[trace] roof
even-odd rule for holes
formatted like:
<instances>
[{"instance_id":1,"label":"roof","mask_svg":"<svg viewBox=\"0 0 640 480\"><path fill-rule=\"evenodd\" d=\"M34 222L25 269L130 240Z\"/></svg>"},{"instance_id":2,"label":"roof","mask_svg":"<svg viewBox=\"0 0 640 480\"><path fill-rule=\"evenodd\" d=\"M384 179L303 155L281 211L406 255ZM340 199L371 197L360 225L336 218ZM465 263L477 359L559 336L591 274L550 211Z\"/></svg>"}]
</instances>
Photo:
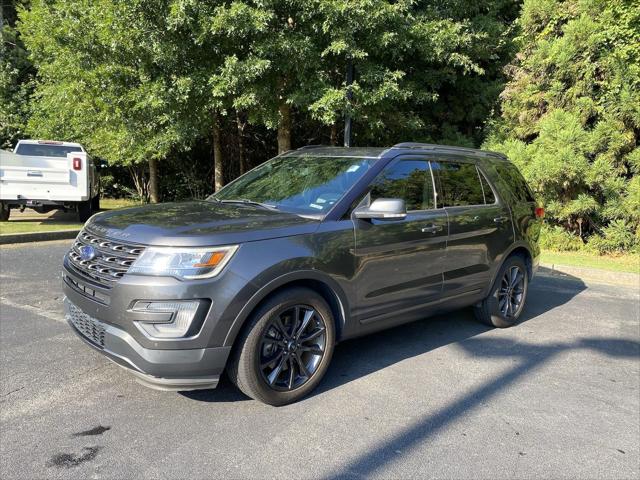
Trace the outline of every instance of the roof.
<instances>
[{"instance_id":1,"label":"roof","mask_svg":"<svg viewBox=\"0 0 640 480\"><path fill-rule=\"evenodd\" d=\"M303 154L309 154L315 156L347 157L370 158L378 158L389 149L388 148L374 147L339 147L319 145L309 145L287 152L286 155L291 156Z\"/></svg>"},{"instance_id":2,"label":"roof","mask_svg":"<svg viewBox=\"0 0 640 480\"><path fill-rule=\"evenodd\" d=\"M484 150L462 147L444 145L408 142L404 143L399 143L391 147L337 147L318 145L310 145L288 152L287 155L298 155L302 153L306 153L316 156L335 156L356 157L379 158L390 152L401 150L448 153L456 153L476 156L479 157L489 157L499 159L507 159L504 155L500 153Z\"/></svg>"},{"instance_id":3,"label":"roof","mask_svg":"<svg viewBox=\"0 0 640 480\"><path fill-rule=\"evenodd\" d=\"M69 146L85 148L79 143L71 142L56 141L50 140L38 140L36 139L32 140L24 139L17 142L24 144L47 144L65 146Z\"/></svg>"}]
</instances>

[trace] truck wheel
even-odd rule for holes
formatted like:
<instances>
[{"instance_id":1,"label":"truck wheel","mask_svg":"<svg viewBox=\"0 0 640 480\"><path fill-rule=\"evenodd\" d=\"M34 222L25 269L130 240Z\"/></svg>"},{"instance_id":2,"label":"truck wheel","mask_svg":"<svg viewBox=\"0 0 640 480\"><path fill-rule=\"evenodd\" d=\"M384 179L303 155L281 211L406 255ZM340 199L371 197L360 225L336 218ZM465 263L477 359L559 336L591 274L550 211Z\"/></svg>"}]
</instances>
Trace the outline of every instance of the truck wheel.
<instances>
[{"instance_id":1,"label":"truck wheel","mask_svg":"<svg viewBox=\"0 0 640 480\"><path fill-rule=\"evenodd\" d=\"M78 220L83 223L87 221L91 217L92 213L92 200L86 200L88 201L80 202L77 206Z\"/></svg>"},{"instance_id":2,"label":"truck wheel","mask_svg":"<svg viewBox=\"0 0 640 480\"><path fill-rule=\"evenodd\" d=\"M3 202L0 202L0 221L7 221L9 220L10 212L10 207L7 203Z\"/></svg>"},{"instance_id":3,"label":"truck wheel","mask_svg":"<svg viewBox=\"0 0 640 480\"><path fill-rule=\"evenodd\" d=\"M513 255L506 259L497 276L489 296L473 309L478 320L490 326L501 328L509 327L515 324L523 311L528 291L528 275L525 260L519 255Z\"/></svg>"},{"instance_id":4,"label":"truck wheel","mask_svg":"<svg viewBox=\"0 0 640 480\"><path fill-rule=\"evenodd\" d=\"M266 300L251 316L243 333L238 336L227 370L228 376L237 387L248 396L265 403L276 406L286 405L302 398L313 390L321 380L328 367L333 353L335 340L335 325L331 310L320 294L305 288L291 288L280 292Z\"/></svg>"},{"instance_id":5,"label":"truck wheel","mask_svg":"<svg viewBox=\"0 0 640 480\"><path fill-rule=\"evenodd\" d=\"M97 195L91 200L91 207L93 212L99 212L100 210L100 197L101 196Z\"/></svg>"}]
</instances>

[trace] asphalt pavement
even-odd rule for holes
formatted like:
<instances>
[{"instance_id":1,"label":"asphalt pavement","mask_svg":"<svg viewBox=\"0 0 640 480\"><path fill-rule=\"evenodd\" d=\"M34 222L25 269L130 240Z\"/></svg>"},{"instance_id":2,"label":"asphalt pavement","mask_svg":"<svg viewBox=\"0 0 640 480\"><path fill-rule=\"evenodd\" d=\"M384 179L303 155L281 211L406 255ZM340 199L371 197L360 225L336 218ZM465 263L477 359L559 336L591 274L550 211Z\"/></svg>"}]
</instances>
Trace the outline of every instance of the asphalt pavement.
<instances>
[{"instance_id":1,"label":"asphalt pavement","mask_svg":"<svg viewBox=\"0 0 640 480\"><path fill-rule=\"evenodd\" d=\"M216 390L180 394L154 391L137 384L132 376L83 344L63 322L60 263L70 241L61 241L0 247L0 478L322 478L585 478L640 479L640 288L586 283L575 277L542 274L533 281L522 323L508 330L491 329L475 322L469 309L435 317L338 345L328 375L313 395L295 405L273 408L244 397L225 378Z\"/></svg>"}]
</instances>

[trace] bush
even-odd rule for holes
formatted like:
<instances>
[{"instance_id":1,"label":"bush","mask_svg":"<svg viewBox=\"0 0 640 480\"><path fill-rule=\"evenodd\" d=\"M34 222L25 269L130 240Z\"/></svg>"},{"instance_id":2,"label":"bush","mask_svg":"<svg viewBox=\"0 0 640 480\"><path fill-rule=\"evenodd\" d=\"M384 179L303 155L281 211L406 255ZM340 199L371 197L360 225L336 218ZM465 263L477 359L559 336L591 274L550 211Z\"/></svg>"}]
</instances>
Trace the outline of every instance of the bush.
<instances>
[{"instance_id":1,"label":"bush","mask_svg":"<svg viewBox=\"0 0 640 480\"><path fill-rule=\"evenodd\" d=\"M545 224L541 230L539 243L541 248L549 250L562 251L578 251L584 248L584 244L578 236L567 231L559 226L550 226Z\"/></svg>"},{"instance_id":2,"label":"bush","mask_svg":"<svg viewBox=\"0 0 640 480\"><path fill-rule=\"evenodd\" d=\"M616 220L602 230L602 235L597 234L590 237L587 246L588 250L601 254L619 253L638 249L638 238L631 231L625 221L621 220Z\"/></svg>"}]
</instances>

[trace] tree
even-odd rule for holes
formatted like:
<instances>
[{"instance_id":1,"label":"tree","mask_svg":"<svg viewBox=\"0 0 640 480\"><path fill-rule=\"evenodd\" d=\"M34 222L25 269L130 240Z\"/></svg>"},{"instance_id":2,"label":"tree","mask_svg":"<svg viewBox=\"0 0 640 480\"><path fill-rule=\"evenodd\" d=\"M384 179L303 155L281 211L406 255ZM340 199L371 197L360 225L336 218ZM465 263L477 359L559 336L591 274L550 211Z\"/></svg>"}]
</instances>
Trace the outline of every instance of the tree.
<instances>
[{"instance_id":1,"label":"tree","mask_svg":"<svg viewBox=\"0 0 640 480\"><path fill-rule=\"evenodd\" d=\"M32 92L35 70L32 65L19 35L15 28L17 16L16 3L11 2L0 6L0 148L8 148L14 146L17 140L23 137L28 119L28 100Z\"/></svg>"},{"instance_id":2,"label":"tree","mask_svg":"<svg viewBox=\"0 0 640 480\"><path fill-rule=\"evenodd\" d=\"M180 55L191 33L169 24L170 17L166 15L169 2L160 0L108 1L57 0L50 2L34 0L29 10L22 10L20 17L20 32L38 70L38 80L29 130L33 135L82 141L94 153L109 160L130 165L148 164L150 177L148 184L151 202L158 201L157 179L158 163L171 152L188 148L197 135L198 123L192 112L198 96L193 92L200 87L189 74L194 70L190 63L191 57Z\"/></svg>"},{"instance_id":3,"label":"tree","mask_svg":"<svg viewBox=\"0 0 640 480\"><path fill-rule=\"evenodd\" d=\"M508 69L509 80L502 94L501 116L494 125L492 135L486 146L506 153L520 168L545 205L550 223L561 225L585 239L603 232L612 225L618 230L634 233L640 240L640 151L637 144L640 131L640 10L633 0L591 0L539 1L525 0L520 20L519 53Z\"/></svg>"}]
</instances>

